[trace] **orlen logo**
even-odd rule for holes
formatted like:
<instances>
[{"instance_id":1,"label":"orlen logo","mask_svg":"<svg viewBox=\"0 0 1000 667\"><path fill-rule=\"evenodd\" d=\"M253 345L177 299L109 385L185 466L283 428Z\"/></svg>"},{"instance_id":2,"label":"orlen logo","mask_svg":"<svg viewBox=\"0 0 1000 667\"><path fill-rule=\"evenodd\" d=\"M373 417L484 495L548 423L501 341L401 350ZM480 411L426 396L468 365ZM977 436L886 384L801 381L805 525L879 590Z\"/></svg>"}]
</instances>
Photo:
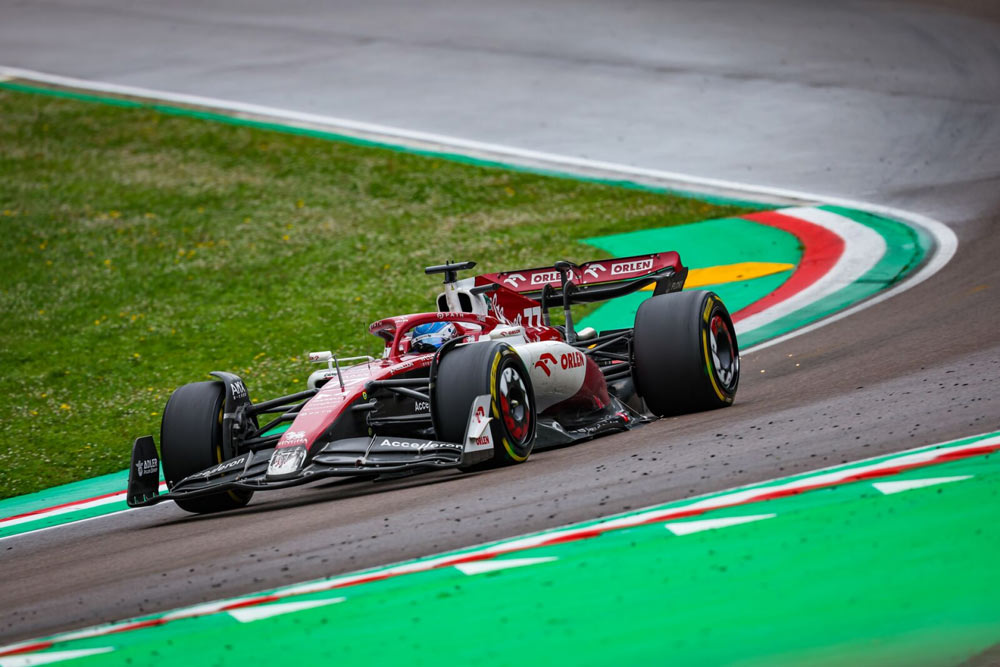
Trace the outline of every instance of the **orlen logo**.
<instances>
[{"instance_id":1,"label":"orlen logo","mask_svg":"<svg viewBox=\"0 0 1000 667\"><path fill-rule=\"evenodd\" d=\"M597 263L588 266L583 275L588 275L594 278L599 278L599 273L607 272L607 268L601 264Z\"/></svg>"},{"instance_id":2,"label":"orlen logo","mask_svg":"<svg viewBox=\"0 0 1000 667\"><path fill-rule=\"evenodd\" d=\"M560 275L558 271L548 271L544 272L536 273L531 276L531 284L534 285L544 284L554 282L560 280Z\"/></svg>"},{"instance_id":3,"label":"orlen logo","mask_svg":"<svg viewBox=\"0 0 1000 667\"><path fill-rule=\"evenodd\" d=\"M623 262L611 265L611 275L617 275L650 270L653 266L653 259L646 259L642 260L627 262Z\"/></svg>"},{"instance_id":4,"label":"orlen logo","mask_svg":"<svg viewBox=\"0 0 1000 667\"><path fill-rule=\"evenodd\" d=\"M573 353L562 354L560 360L560 365L562 369L566 370L580 367L584 365L584 355L580 352L571 352Z\"/></svg>"},{"instance_id":5,"label":"orlen logo","mask_svg":"<svg viewBox=\"0 0 1000 667\"><path fill-rule=\"evenodd\" d=\"M545 372L546 376L551 376L551 372L547 363L551 363L554 368L559 362L552 353L543 353L534 365L535 368L539 368Z\"/></svg>"},{"instance_id":6,"label":"orlen logo","mask_svg":"<svg viewBox=\"0 0 1000 667\"><path fill-rule=\"evenodd\" d=\"M523 282L527 280L522 274L516 273L508 276L504 278L503 282L508 283L516 289L519 281Z\"/></svg>"},{"instance_id":7,"label":"orlen logo","mask_svg":"<svg viewBox=\"0 0 1000 667\"><path fill-rule=\"evenodd\" d=\"M485 410L483 406L478 406L475 412L476 422L480 424L485 417Z\"/></svg>"}]
</instances>

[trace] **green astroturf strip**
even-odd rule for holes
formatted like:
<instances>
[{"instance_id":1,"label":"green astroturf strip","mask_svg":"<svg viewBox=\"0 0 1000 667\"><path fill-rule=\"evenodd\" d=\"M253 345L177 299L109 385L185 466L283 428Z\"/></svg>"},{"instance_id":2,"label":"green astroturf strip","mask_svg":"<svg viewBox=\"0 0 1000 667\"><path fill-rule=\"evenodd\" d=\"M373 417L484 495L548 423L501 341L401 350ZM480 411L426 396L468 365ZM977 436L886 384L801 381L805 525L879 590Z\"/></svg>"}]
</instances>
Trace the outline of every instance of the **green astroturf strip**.
<instances>
[{"instance_id":1,"label":"green astroturf strip","mask_svg":"<svg viewBox=\"0 0 1000 667\"><path fill-rule=\"evenodd\" d=\"M125 490L128 478L128 470L122 470L117 472L54 487L16 497L0 500L0 518L10 517L41 509ZM0 537L3 533L3 524L0 522Z\"/></svg>"},{"instance_id":2,"label":"green astroturf strip","mask_svg":"<svg viewBox=\"0 0 1000 667\"><path fill-rule=\"evenodd\" d=\"M34 520L11 526L6 526L0 522L0 538L22 534L92 518L127 510L128 506L124 500L120 500L92 507L88 507L61 514L50 516L41 516ZM119 490L124 490L124 486Z\"/></svg>"},{"instance_id":3,"label":"green astroturf strip","mask_svg":"<svg viewBox=\"0 0 1000 667\"><path fill-rule=\"evenodd\" d=\"M695 519L775 514L774 518L678 537L659 523L612 532L582 541L533 549L508 558L549 557L556 561L470 577L447 568L282 601L347 597L346 602L242 624L225 614L56 646L54 650L114 646L115 652L79 660L80 664L133 664L166 659L201 665L233 660L334 661L343 664L550 664L571 659L573 664L910 665L956 664L1000 641L1000 574L989 557L1000 549L1000 527L994 517L1000 493L1000 456L994 454L908 471L889 480L972 475L968 480L885 496L866 481L710 513Z\"/></svg>"},{"instance_id":4,"label":"green astroturf strip","mask_svg":"<svg viewBox=\"0 0 1000 667\"><path fill-rule=\"evenodd\" d=\"M703 268L745 262L771 262L797 265L802 255L802 249L796 237L785 231L737 218L725 218L686 225L682 227L653 229L589 238L583 241L618 257L662 250L677 250L683 262L688 268ZM788 271L747 281L697 288L715 291L722 299L731 314L769 294L783 283L791 273ZM652 292L640 292L604 303L579 324L600 330L631 326L639 304L650 296Z\"/></svg>"}]
</instances>

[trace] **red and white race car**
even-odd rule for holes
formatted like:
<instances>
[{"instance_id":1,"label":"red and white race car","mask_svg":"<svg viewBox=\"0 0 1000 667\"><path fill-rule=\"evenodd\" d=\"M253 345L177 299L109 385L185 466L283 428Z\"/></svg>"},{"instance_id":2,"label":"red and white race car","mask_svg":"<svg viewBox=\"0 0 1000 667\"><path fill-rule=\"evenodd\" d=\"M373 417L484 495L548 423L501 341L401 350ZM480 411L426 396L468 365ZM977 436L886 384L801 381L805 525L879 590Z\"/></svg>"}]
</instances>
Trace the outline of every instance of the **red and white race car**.
<instances>
[{"instance_id":1,"label":"red and white race car","mask_svg":"<svg viewBox=\"0 0 1000 667\"><path fill-rule=\"evenodd\" d=\"M563 445L631 428L658 417L727 406L733 402L739 379L739 353L731 316L717 295L706 291L681 292L687 273L675 251L578 264L562 261L547 267L459 278L457 273L475 267L473 261L428 267L425 273L445 275L436 311L380 319L369 330L385 341L383 356L340 358L329 351L310 354L310 359L326 366L309 377L308 390L254 404L242 379L230 373L212 372L219 380L183 385L172 394L163 412L158 455L152 435L135 440L128 492L128 505L140 507L170 499L190 512L211 512L244 506L256 490L283 488L333 476L386 477L449 467L465 469L524 462L535 448ZM600 332L574 329L570 305L616 298L644 289L653 293L637 310L633 327ZM168 493L157 494L161 461ZM551 309L561 311L562 325L550 324ZM277 414L261 427L260 417Z\"/></svg>"}]
</instances>

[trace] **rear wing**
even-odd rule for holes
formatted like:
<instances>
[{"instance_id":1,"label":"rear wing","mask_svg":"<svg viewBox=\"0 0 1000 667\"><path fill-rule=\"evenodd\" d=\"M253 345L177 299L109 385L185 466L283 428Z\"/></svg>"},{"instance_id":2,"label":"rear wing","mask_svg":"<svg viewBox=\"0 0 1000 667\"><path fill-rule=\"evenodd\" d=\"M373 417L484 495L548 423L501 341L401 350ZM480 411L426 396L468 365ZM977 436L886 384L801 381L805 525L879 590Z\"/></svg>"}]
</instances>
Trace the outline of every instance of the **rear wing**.
<instances>
[{"instance_id":1,"label":"rear wing","mask_svg":"<svg viewBox=\"0 0 1000 667\"><path fill-rule=\"evenodd\" d=\"M528 327L544 327L549 325L549 307L561 305L564 314L566 340L573 343L575 339L570 308L572 304L589 303L618 298L642 289L652 288L655 295L682 290L689 270L681 264L679 254L673 251L606 260L588 262L579 266L565 261L556 262L554 266L479 275L471 292L485 295L493 312L502 320Z\"/></svg>"},{"instance_id":2,"label":"rear wing","mask_svg":"<svg viewBox=\"0 0 1000 667\"><path fill-rule=\"evenodd\" d=\"M481 275L477 279L477 284L495 283L520 294L530 297L541 294L546 286L557 289L562 287L563 275L577 288L635 281L644 278L658 278L658 291L667 292L680 291L687 277L688 269L682 265L678 252L670 251L606 260L591 261L578 266L567 262L560 262L550 267L541 267Z\"/></svg>"}]
</instances>

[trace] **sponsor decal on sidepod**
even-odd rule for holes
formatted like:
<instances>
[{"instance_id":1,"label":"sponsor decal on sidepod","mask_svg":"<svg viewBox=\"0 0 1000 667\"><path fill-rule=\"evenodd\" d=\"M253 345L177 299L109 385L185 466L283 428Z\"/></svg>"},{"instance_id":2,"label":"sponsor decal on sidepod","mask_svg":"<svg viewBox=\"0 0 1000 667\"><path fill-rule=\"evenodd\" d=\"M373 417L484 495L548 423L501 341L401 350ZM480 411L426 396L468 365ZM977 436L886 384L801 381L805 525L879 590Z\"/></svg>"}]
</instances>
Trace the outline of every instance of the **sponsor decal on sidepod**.
<instances>
[{"instance_id":1,"label":"sponsor decal on sidepod","mask_svg":"<svg viewBox=\"0 0 1000 667\"><path fill-rule=\"evenodd\" d=\"M534 365L535 367L540 369L545 372L546 376L551 376L551 372L548 365L551 361L552 366L555 368L558 362L554 355L550 353L543 353L539 358L539 359Z\"/></svg>"},{"instance_id":2,"label":"sponsor decal on sidepod","mask_svg":"<svg viewBox=\"0 0 1000 667\"><path fill-rule=\"evenodd\" d=\"M546 376L551 376L549 365L551 362L552 368L560 368L563 370L567 370L583 366L585 362L585 356L580 352L563 353L558 360L552 353L543 353L534 366L545 372Z\"/></svg>"}]
</instances>

